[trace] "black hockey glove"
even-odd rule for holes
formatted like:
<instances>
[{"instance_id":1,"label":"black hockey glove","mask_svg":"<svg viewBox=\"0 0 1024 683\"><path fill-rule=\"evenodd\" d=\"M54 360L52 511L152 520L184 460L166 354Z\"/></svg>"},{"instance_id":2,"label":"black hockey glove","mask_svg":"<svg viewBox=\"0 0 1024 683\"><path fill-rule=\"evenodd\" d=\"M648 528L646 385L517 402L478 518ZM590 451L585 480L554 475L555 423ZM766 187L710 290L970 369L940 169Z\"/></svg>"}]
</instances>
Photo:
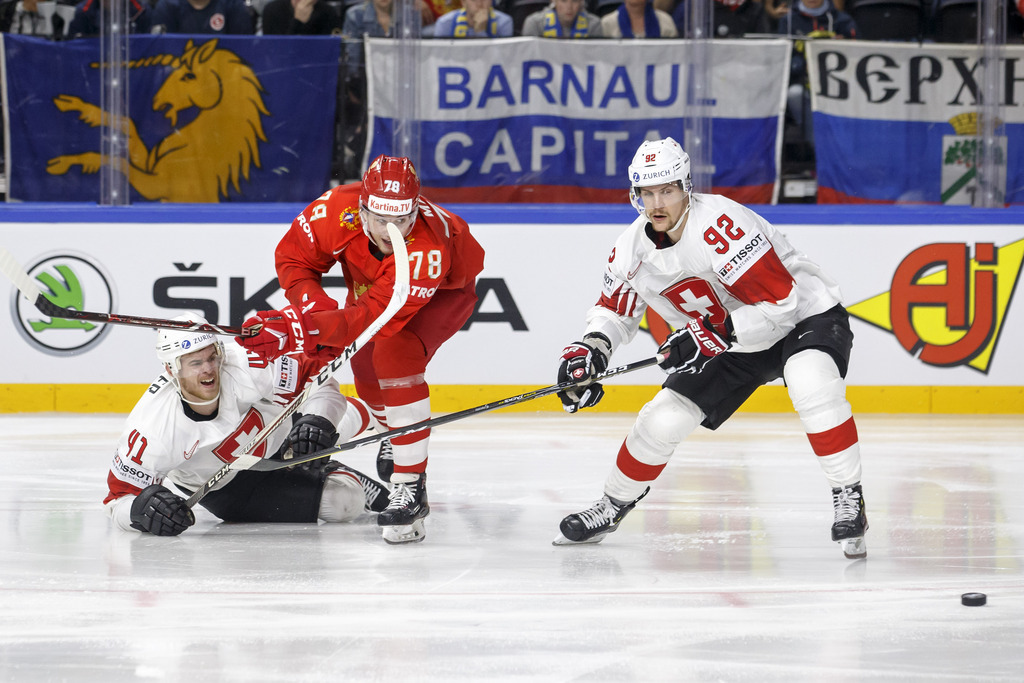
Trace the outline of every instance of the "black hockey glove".
<instances>
[{"instance_id":1,"label":"black hockey glove","mask_svg":"<svg viewBox=\"0 0 1024 683\"><path fill-rule=\"evenodd\" d=\"M563 409L570 414L580 409L595 406L602 398L604 394L603 386L598 382L593 382L592 378L606 370L611 352L611 342L604 334L593 333L584 336L583 341L574 342L563 349L558 374L558 383L570 382L579 382L576 387L562 391L557 394L563 404Z\"/></svg>"},{"instance_id":2,"label":"black hockey glove","mask_svg":"<svg viewBox=\"0 0 1024 683\"><path fill-rule=\"evenodd\" d=\"M319 415L310 414L306 415L299 415L288 436L285 451L286 455L289 449L294 456L302 456L332 447L336 444L339 437L334 425L327 419Z\"/></svg>"},{"instance_id":3,"label":"black hockey glove","mask_svg":"<svg viewBox=\"0 0 1024 683\"><path fill-rule=\"evenodd\" d=\"M195 523L195 517L185 500L160 484L153 484L142 490L133 501L130 514L132 528L159 536L176 536Z\"/></svg>"},{"instance_id":4,"label":"black hockey glove","mask_svg":"<svg viewBox=\"0 0 1024 683\"><path fill-rule=\"evenodd\" d=\"M659 353L668 354L667 358L659 363L660 367L668 373L683 372L689 374L696 374L702 371L705 365L713 358L728 350L732 344L717 332L706 315L703 319L694 319L671 334L659 349Z\"/></svg>"}]
</instances>

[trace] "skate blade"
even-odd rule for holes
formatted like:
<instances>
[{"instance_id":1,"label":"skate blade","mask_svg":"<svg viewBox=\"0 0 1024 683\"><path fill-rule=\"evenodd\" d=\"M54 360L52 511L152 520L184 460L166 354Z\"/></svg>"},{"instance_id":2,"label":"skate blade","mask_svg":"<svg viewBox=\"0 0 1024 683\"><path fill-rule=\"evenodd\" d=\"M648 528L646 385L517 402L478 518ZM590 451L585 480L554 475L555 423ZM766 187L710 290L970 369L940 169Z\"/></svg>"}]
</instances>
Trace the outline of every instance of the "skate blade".
<instances>
[{"instance_id":1,"label":"skate blade","mask_svg":"<svg viewBox=\"0 0 1024 683\"><path fill-rule=\"evenodd\" d=\"M861 559L866 558L867 554L866 545L864 537L845 539L839 542L847 559Z\"/></svg>"},{"instance_id":2,"label":"skate blade","mask_svg":"<svg viewBox=\"0 0 1024 683\"><path fill-rule=\"evenodd\" d=\"M565 545L573 545L596 544L601 542L608 534L606 533L597 535L582 541L573 541L565 537L563 534L559 533L552 542L552 545L558 546Z\"/></svg>"},{"instance_id":3,"label":"skate blade","mask_svg":"<svg viewBox=\"0 0 1024 683\"><path fill-rule=\"evenodd\" d=\"M425 535L425 528L423 520L419 519L408 525L386 526L382 527L382 535L383 539L386 543L394 545L424 541Z\"/></svg>"}]
</instances>

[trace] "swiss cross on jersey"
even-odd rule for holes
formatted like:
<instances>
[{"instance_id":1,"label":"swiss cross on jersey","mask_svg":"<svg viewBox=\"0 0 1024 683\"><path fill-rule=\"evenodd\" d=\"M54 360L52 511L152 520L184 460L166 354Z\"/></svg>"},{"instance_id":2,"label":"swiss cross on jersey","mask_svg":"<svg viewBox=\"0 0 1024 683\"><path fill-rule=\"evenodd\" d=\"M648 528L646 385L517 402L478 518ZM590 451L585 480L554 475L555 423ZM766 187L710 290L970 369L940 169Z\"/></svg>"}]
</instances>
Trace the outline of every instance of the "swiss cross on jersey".
<instances>
[{"instance_id":1,"label":"swiss cross on jersey","mask_svg":"<svg viewBox=\"0 0 1024 683\"><path fill-rule=\"evenodd\" d=\"M692 318L697 319L709 316L710 322L714 325L723 324L728 314L726 307L722 304L710 283L700 277L688 277L662 291L661 295L670 301L675 308Z\"/></svg>"}]
</instances>

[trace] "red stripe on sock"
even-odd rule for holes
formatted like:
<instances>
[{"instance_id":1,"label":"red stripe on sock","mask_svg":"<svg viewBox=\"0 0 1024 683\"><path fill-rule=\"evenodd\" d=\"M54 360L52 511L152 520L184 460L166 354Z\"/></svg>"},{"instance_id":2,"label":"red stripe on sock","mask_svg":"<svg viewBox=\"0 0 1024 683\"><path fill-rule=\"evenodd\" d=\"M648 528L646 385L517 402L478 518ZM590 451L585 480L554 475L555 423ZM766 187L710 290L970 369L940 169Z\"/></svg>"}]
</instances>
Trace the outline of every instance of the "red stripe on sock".
<instances>
[{"instance_id":1,"label":"red stripe on sock","mask_svg":"<svg viewBox=\"0 0 1024 683\"><path fill-rule=\"evenodd\" d=\"M619 470L632 480L646 482L655 480L660 474L667 463L659 465L651 465L640 462L630 454L624 441L618 453L616 464Z\"/></svg>"},{"instance_id":2,"label":"red stripe on sock","mask_svg":"<svg viewBox=\"0 0 1024 683\"><path fill-rule=\"evenodd\" d=\"M392 445L407 445L414 444L429 438L431 429L426 429L394 437L391 439Z\"/></svg>"},{"instance_id":3,"label":"red stripe on sock","mask_svg":"<svg viewBox=\"0 0 1024 683\"><path fill-rule=\"evenodd\" d=\"M350 397L346 397L350 409L354 408L360 416L360 427L357 433L361 433L368 428L371 417L366 406L363 402L355 400Z\"/></svg>"},{"instance_id":4,"label":"red stripe on sock","mask_svg":"<svg viewBox=\"0 0 1024 683\"><path fill-rule=\"evenodd\" d=\"M820 433L808 433L807 437L814 452L817 456L825 456L835 454L852 446L858 442L858 435L853 416L841 425Z\"/></svg>"},{"instance_id":5,"label":"red stripe on sock","mask_svg":"<svg viewBox=\"0 0 1024 683\"><path fill-rule=\"evenodd\" d=\"M418 463L413 465L401 466L396 461L394 468L394 473L413 473L420 474L425 473L427 465L427 461L426 459Z\"/></svg>"}]
</instances>

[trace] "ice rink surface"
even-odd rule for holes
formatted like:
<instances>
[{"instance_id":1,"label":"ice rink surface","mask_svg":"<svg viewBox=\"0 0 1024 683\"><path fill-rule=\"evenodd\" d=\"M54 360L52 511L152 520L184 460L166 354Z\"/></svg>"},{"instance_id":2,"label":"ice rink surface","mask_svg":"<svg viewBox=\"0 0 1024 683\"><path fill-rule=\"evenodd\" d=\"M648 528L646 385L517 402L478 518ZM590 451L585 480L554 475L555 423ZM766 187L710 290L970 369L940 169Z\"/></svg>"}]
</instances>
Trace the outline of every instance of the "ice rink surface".
<instances>
[{"instance_id":1,"label":"ice rink surface","mask_svg":"<svg viewBox=\"0 0 1024 683\"><path fill-rule=\"evenodd\" d=\"M386 546L371 515L346 525L228 525L200 510L196 526L173 539L112 530L101 506L109 461L124 415L0 415L0 680L13 682L228 681L546 682L771 681L1024 681L1024 421L1021 417L859 416L869 525L867 560L847 561L830 537L831 495L795 415L737 415L715 434L702 429L679 449L649 495L600 546L553 547L559 519L595 500L633 416L496 413L448 424L433 432L428 488L432 508L424 543ZM372 473L375 448L365 447L343 460ZM986 592L985 607L961 606L962 592Z\"/></svg>"}]
</instances>

